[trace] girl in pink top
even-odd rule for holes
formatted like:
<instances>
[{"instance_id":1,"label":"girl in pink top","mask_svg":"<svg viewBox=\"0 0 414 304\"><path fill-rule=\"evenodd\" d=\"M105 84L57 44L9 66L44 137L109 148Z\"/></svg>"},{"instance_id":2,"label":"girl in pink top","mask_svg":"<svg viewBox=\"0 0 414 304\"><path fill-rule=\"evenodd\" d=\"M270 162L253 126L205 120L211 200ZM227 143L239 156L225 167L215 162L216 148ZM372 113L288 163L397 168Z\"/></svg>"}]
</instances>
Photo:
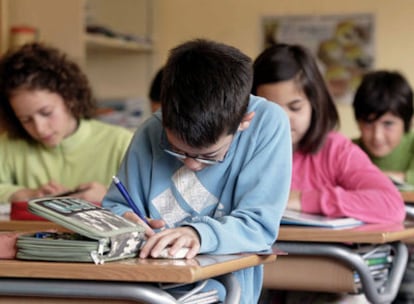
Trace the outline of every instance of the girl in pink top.
<instances>
[{"instance_id":1,"label":"girl in pink top","mask_svg":"<svg viewBox=\"0 0 414 304\"><path fill-rule=\"evenodd\" d=\"M403 222L405 215L404 203L398 191L389 179L373 164L365 153L349 139L334 130L339 126L339 118L336 108L314 59L307 49L298 45L277 44L263 51L254 62L254 80L252 93L266 98L280 105L287 113L290 119L293 148L293 172L290 197L287 208L310 213L321 214L334 217L353 217L368 223Z\"/></svg>"}]
</instances>

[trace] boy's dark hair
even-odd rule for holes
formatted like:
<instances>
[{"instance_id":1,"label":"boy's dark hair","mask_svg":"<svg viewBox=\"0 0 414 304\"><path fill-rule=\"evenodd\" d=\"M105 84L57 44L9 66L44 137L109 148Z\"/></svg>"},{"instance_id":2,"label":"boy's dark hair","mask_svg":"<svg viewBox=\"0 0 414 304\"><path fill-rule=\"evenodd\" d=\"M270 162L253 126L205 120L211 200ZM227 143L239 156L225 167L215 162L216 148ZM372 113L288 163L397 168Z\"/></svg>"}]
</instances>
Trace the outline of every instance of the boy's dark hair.
<instances>
[{"instance_id":1,"label":"boy's dark hair","mask_svg":"<svg viewBox=\"0 0 414 304\"><path fill-rule=\"evenodd\" d=\"M307 153L316 153L323 144L328 133L339 126L339 116L332 98L328 90L314 58L311 54L305 47L298 45L290 45L289 44L276 44L266 49L258 56L254 62L254 76L252 93L257 95L257 89L260 85L273 83L290 80L294 80L303 91L310 102L312 110L310 126L308 130L298 145L298 150Z\"/></svg>"},{"instance_id":2,"label":"boy's dark hair","mask_svg":"<svg viewBox=\"0 0 414 304\"><path fill-rule=\"evenodd\" d=\"M149 93L149 97L151 102L160 102L161 100L161 87L163 72L163 68L160 68L155 75L151 83Z\"/></svg>"},{"instance_id":3,"label":"boy's dark hair","mask_svg":"<svg viewBox=\"0 0 414 304\"><path fill-rule=\"evenodd\" d=\"M355 119L358 121L373 122L389 111L394 115L400 117L404 122L404 129L407 133L411 127L411 121L413 113L413 92L408 82L403 75L395 71L379 70L365 74L358 88L354 97L353 106Z\"/></svg>"},{"instance_id":4,"label":"boy's dark hair","mask_svg":"<svg viewBox=\"0 0 414 304\"><path fill-rule=\"evenodd\" d=\"M96 103L92 98L92 94L90 86L86 76L75 62L68 59L66 55L61 52L57 49L41 43L29 43L14 51L10 50L0 60L0 118L4 128L11 137L31 140L30 135L26 132L17 118L11 106L9 101L14 92L21 89L26 90L46 90L60 95L64 101L69 110L76 119L93 117L96 111Z\"/></svg>"},{"instance_id":5,"label":"boy's dark hair","mask_svg":"<svg viewBox=\"0 0 414 304\"><path fill-rule=\"evenodd\" d=\"M192 147L207 147L215 143L224 134L234 134L237 130L241 121L247 110L252 82L253 75L251 59L236 48L217 42L201 39L195 39L182 44L171 50L169 58L164 68L161 94L163 126L171 131L176 136Z\"/></svg>"}]
</instances>

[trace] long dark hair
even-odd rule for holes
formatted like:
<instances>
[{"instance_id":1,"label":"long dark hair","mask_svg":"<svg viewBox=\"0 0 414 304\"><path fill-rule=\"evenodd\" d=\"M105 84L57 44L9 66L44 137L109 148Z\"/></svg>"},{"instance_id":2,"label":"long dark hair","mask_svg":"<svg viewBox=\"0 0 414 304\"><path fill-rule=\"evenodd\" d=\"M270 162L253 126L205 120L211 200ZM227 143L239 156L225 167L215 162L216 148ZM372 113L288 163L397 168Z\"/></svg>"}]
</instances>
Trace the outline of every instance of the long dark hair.
<instances>
[{"instance_id":1,"label":"long dark hair","mask_svg":"<svg viewBox=\"0 0 414 304\"><path fill-rule=\"evenodd\" d=\"M304 47L299 45L276 44L264 50L256 59L253 66L254 70L254 75L252 91L253 95L257 93L257 89L260 85L290 80L294 80L303 91L310 102L312 110L311 123L306 133L298 145L298 150L307 153L316 153L322 146L328 133L339 126L339 116L333 100L329 92L319 69L314 58L308 50Z\"/></svg>"}]
</instances>

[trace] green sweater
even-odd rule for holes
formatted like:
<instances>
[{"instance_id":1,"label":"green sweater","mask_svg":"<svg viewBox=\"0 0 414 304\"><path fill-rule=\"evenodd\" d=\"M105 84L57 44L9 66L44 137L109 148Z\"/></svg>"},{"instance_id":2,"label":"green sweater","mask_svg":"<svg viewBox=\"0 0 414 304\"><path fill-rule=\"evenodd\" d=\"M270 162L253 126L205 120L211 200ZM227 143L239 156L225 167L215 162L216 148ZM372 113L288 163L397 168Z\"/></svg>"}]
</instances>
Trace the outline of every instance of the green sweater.
<instances>
[{"instance_id":1,"label":"green sweater","mask_svg":"<svg viewBox=\"0 0 414 304\"><path fill-rule=\"evenodd\" d=\"M409 184L414 185L414 133L409 132L404 135L400 143L391 153L386 156L382 157L377 157L370 155L364 146L360 138L353 140L356 144L360 146L368 155L374 164L378 167L383 171L393 171L404 172L406 176L405 181Z\"/></svg>"},{"instance_id":2,"label":"green sweater","mask_svg":"<svg viewBox=\"0 0 414 304\"><path fill-rule=\"evenodd\" d=\"M76 132L61 142L58 146L51 148L37 143L33 144L23 140L10 140L4 133L0 138L0 202L7 202L10 196L16 191L23 188L36 188L53 180L69 188L73 188L82 183L94 181L110 186L112 176L116 173L132 137L132 132L124 128L94 120L82 120Z\"/></svg>"}]
</instances>

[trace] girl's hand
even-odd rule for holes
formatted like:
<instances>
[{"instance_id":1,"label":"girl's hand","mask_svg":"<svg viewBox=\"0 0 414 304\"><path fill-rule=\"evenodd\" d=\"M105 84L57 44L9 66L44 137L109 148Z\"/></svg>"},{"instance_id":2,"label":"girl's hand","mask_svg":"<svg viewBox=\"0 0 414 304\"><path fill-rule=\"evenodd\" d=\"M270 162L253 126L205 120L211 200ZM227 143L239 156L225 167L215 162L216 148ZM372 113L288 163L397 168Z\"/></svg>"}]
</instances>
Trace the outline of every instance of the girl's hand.
<instances>
[{"instance_id":1,"label":"girl's hand","mask_svg":"<svg viewBox=\"0 0 414 304\"><path fill-rule=\"evenodd\" d=\"M107 191L107 189L104 185L97 182L90 182L83 184L79 185L76 189L80 191L71 195L73 197L74 197L86 200L90 202L94 202L101 203Z\"/></svg>"},{"instance_id":2,"label":"girl's hand","mask_svg":"<svg viewBox=\"0 0 414 304\"><path fill-rule=\"evenodd\" d=\"M32 198L42 197L41 196L38 190L39 189L34 189L24 188L26 189L22 189L15 192L10 196L9 201L14 202L20 202L27 201Z\"/></svg>"},{"instance_id":3,"label":"girl's hand","mask_svg":"<svg viewBox=\"0 0 414 304\"><path fill-rule=\"evenodd\" d=\"M37 198L47 196L55 195L62 192L67 191L67 188L64 186L55 182L56 181L51 181L43 185L36 189L25 188L17 191L12 194L9 199L11 201L26 201L33 198Z\"/></svg>"},{"instance_id":4,"label":"girl's hand","mask_svg":"<svg viewBox=\"0 0 414 304\"><path fill-rule=\"evenodd\" d=\"M405 174L404 172L388 171L382 171L393 180L400 183L405 183Z\"/></svg>"},{"instance_id":5,"label":"girl's hand","mask_svg":"<svg viewBox=\"0 0 414 304\"><path fill-rule=\"evenodd\" d=\"M291 190L290 193L288 202L287 207L287 209L299 211L301 211L301 192L299 191Z\"/></svg>"}]
</instances>

